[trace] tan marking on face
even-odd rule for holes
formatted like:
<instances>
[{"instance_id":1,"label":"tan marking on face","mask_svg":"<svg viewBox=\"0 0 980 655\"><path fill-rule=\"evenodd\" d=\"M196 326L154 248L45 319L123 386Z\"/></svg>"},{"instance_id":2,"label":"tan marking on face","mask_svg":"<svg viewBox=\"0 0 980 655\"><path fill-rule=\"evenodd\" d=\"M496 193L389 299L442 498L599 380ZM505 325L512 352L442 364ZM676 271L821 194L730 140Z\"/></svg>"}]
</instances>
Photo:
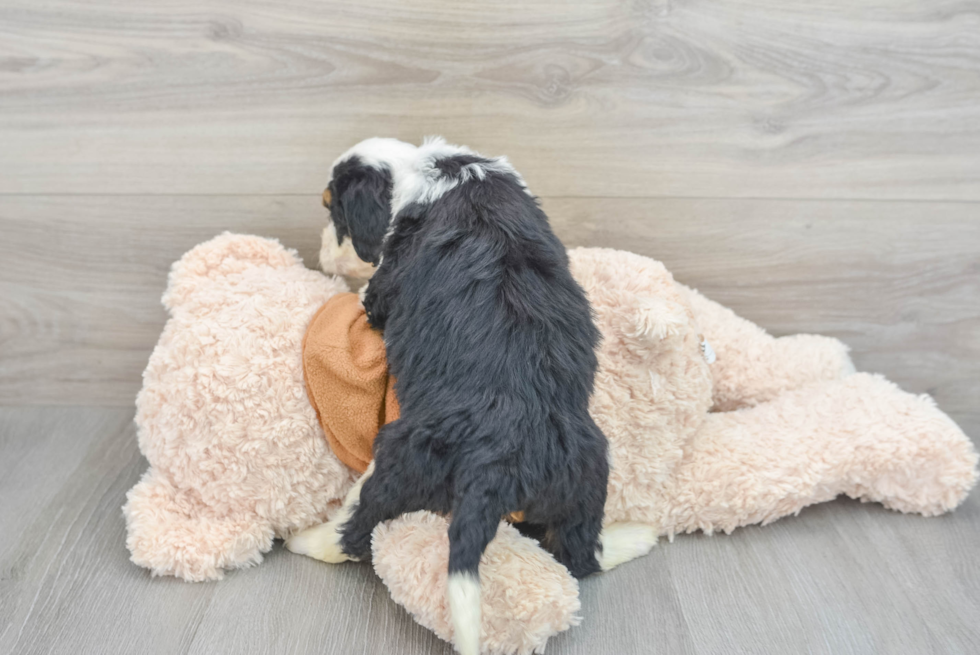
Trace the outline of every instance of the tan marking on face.
<instances>
[{"instance_id":1,"label":"tan marking on face","mask_svg":"<svg viewBox=\"0 0 980 655\"><path fill-rule=\"evenodd\" d=\"M332 200L332 195L330 189L326 187L322 193L323 207L330 208Z\"/></svg>"}]
</instances>

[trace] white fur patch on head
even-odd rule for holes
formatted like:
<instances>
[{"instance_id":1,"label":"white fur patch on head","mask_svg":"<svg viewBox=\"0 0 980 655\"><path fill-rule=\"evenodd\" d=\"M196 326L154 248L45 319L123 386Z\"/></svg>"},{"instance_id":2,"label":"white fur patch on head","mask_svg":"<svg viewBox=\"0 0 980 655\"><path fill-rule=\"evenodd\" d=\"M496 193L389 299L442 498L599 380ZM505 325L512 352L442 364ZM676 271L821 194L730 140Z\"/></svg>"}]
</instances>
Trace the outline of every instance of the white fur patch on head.
<instances>
[{"instance_id":1,"label":"white fur patch on head","mask_svg":"<svg viewBox=\"0 0 980 655\"><path fill-rule=\"evenodd\" d=\"M410 203L431 203L462 182L472 179L482 180L490 173L510 174L527 191L526 183L505 157L487 158L467 147L447 143L442 137L428 136L417 150L414 159L404 168L391 168L394 184L392 199L392 212L393 216ZM446 177L435 164L440 160L462 155L480 157L487 161L473 163L462 167L459 178Z\"/></svg>"},{"instance_id":2,"label":"white fur patch on head","mask_svg":"<svg viewBox=\"0 0 980 655\"><path fill-rule=\"evenodd\" d=\"M406 206L415 202L428 203L436 200L461 182L474 178L482 181L491 172L509 174L527 191L526 183L505 157L487 158L465 146L449 144L442 137L430 136L424 139L422 145L417 147L411 144L391 138L369 138L355 145L335 160L333 166L354 156L358 157L366 166L388 170L391 174L393 182L391 211L393 217ZM462 166L460 179L446 177L435 165L436 161L459 155L481 157L488 161Z\"/></svg>"},{"instance_id":3,"label":"white fur patch on head","mask_svg":"<svg viewBox=\"0 0 980 655\"><path fill-rule=\"evenodd\" d=\"M454 643L457 651L462 655L479 655L480 651L481 621L481 589L478 577L466 572L458 572L449 575L447 585L447 594L454 634Z\"/></svg>"},{"instance_id":4,"label":"white fur patch on head","mask_svg":"<svg viewBox=\"0 0 980 655\"><path fill-rule=\"evenodd\" d=\"M335 225L331 222L323 229L319 257L321 270L330 275L338 275L361 279L370 279L376 270L372 264L359 258L354 249L351 238L346 239L342 245L338 243Z\"/></svg>"},{"instance_id":5,"label":"white fur patch on head","mask_svg":"<svg viewBox=\"0 0 980 655\"><path fill-rule=\"evenodd\" d=\"M490 172L511 175L530 196L526 183L505 157L487 158L465 146L449 144L441 137L431 136L425 138L421 146L417 146L391 138L370 138L356 144L335 160L333 167L342 162L355 156L366 166L387 171L392 178L391 221L383 241L387 242L394 230L395 218L402 209L413 203L431 204L461 183L474 179L483 181ZM473 156L486 160L462 166L458 177L447 176L435 165L439 160L461 155ZM330 271L324 265L324 251L321 249L321 267L327 272L335 272L353 277L371 277L352 273L340 273L340 268L332 266ZM331 250L326 261L333 261ZM344 264L352 270L355 264Z\"/></svg>"},{"instance_id":6,"label":"white fur patch on head","mask_svg":"<svg viewBox=\"0 0 980 655\"><path fill-rule=\"evenodd\" d=\"M335 160L331 168L344 161L354 156L358 157L364 165L377 169L390 168L415 158L417 147L412 144L392 138L384 138L376 137L363 140L346 151Z\"/></svg>"}]
</instances>

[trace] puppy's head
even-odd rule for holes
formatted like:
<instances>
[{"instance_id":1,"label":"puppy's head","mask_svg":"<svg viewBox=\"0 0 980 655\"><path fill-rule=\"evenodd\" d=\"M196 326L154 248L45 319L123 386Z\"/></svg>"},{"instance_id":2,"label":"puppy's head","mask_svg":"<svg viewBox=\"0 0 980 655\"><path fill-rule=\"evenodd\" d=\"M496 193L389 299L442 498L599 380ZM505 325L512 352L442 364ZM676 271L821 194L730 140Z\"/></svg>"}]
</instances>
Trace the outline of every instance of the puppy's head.
<instances>
[{"instance_id":1,"label":"puppy's head","mask_svg":"<svg viewBox=\"0 0 980 655\"><path fill-rule=\"evenodd\" d=\"M330 210L333 232L330 225L324 232L324 241L321 253L321 266L326 272L359 277L370 277L368 269L378 264L381 257L384 238L391 221L391 202L395 176L398 170L410 162L416 151L415 146L393 139L372 138L361 142L342 155L333 165L331 180L323 193L323 203ZM351 249L359 262L351 261Z\"/></svg>"}]
</instances>

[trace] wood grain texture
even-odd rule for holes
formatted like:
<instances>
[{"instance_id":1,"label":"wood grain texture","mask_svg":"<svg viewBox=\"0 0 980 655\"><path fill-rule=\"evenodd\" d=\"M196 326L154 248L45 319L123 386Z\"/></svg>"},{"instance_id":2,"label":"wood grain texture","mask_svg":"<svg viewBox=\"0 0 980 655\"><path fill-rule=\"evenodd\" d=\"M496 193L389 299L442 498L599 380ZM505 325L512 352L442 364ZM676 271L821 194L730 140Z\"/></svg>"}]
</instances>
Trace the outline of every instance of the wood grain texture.
<instances>
[{"instance_id":1,"label":"wood grain texture","mask_svg":"<svg viewBox=\"0 0 980 655\"><path fill-rule=\"evenodd\" d=\"M435 133L493 155L507 154L526 178L566 244L623 248L663 260L677 277L778 335L806 331L835 335L851 345L858 368L884 373L910 391L927 392L977 441L980 437L980 9L978 0L742 0L734 4L707 0L458 1L211 0L189 3L172 0L1 0L0 5L0 653L193 653L452 654L452 649L410 619L366 566L327 567L276 548L261 566L201 586L151 577L128 561L120 505L146 465L136 450L131 408L146 361L167 317L159 302L170 264L189 248L225 230L277 237L314 267L323 215L318 198L334 156L361 138L384 134L412 140ZM975 492L955 514L927 520L847 501L824 504L764 528L747 528L728 537L680 536L642 560L582 583L584 624L554 639L548 653L840 653L980 653L980 567L976 566L980 505Z\"/></svg>"},{"instance_id":2,"label":"wood grain texture","mask_svg":"<svg viewBox=\"0 0 980 655\"><path fill-rule=\"evenodd\" d=\"M230 573L222 582L194 584L152 576L129 562L120 507L146 465L137 451L131 409L36 408L0 409L0 652L17 654L124 653L216 655L262 653L345 655L391 655L452 654L452 649L416 623L394 602L368 565L327 566L276 547L256 568ZM980 540L980 504L976 493L954 514L929 519L892 513L876 505L842 501L820 505L766 527L750 527L726 536L686 535L660 544L648 557L582 582L583 624L557 637L546 650L553 655L674 653L679 654L798 653L868 654L877 653L976 653L980 647L980 568L975 566L976 543Z\"/></svg>"},{"instance_id":3,"label":"wood grain texture","mask_svg":"<svg viewBox=\"0 0 980 655\"><path fill-rule=\"evenodd\" d=\"M555 199L544 202L557 231L568 246L583 245L626 249L662 260L676 278L779 336L803 332L832 335L850 345L857 369L884 374L910 392L931 394L976 442L980 439L980 234L980 207L970 203L939 203L761 200L725 200Z\"/></svg>"},{"instance_id":4,"label":"wood grain texture","mask_svg":"<svg viewBox=\"0 0 980 655\"><path fill-rule=\"evenodd\" d=\"M170 265L193 246L226 230L275 236L288 246L299 249L307 264L315 267L324 210L315 198L214 197L210 198L154 197L40 197L0 196L0 229L6 235L0 243L0 342L4 351L0 363L0 404L74 404L131 405L141 382L141 374L167 316L159 300L165 288Z\"/></svg>"},{"instance_id":5,"label":"wood grain texture","mask_svg":"<svg viewBox=\"0 0 980 655\"><path fill-rule=\"evenodd\" d=\"M138 453L130 409L64 408L0 409L0 463L18 462L0 478L0 518L0 652L21 655L91 653L323 653L327 655L386 652L413 654L450 651L430 632L413 623L391 599L368 566L329 568L277 549L264 565L212 584L188 584L172 578L154 578L128 561L121 505L147 465Z\"/></svg>"},{"instance_id":6,"label":"wood grain texture","mask_svg":"<svg viewBox=\"0 0 980 655\"><path fill-rule=\"evenodd\" d=\"M491 154L508 154L542 196L777 197L980 200L980 11L975 0L749 0L727 4L705 0L586 0L575 3L369 0L357 3L318 0L158 2L4 0L0 19L0 193L314 193L334 156L363 137L385 134L413 140L437 132Z\"/></svg>"},{"instance_id":7,"label":"wood grain texture","mask_svg":"<svg viewBox=\"0 0 980 655\"><path fill-rule=\"evenodd\" d=\"M850 345L859 369L883 373L910 391L931 393L974 439L980 438L980 238L975 205L966 203L847 202L739 200L546 198L543 203L559 235L569 246L586 245L627 249L662 260L678 279L779 335L806 332L835 335ZM324 212L316 195L271 197L0 196L0 344L0 404L80 404L131 405L142 381L140 376L167 316L159 303L170 264L192 246L227 229L275 237L299 250L308 265L315 266Z\"/></svg>"}]
</instances>

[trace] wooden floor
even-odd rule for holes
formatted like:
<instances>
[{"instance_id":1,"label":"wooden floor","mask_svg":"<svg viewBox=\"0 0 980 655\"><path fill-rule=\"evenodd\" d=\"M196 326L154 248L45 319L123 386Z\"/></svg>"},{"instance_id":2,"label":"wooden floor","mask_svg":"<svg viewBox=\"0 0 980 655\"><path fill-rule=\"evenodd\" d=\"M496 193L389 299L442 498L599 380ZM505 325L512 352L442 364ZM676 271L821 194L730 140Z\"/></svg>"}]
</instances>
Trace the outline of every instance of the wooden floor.
<instances>
[{"instance_id":1,"label":"wooden floor","mask_svg":"<svg viewBox=\"0 0 980 655\"><path fill-rule=\"evenodd\" d=\"M141 371L167 317L159 303L169 264L195 244L225 229L278 237L313 265L324 214L318 199L334 156L364 136L387 135L413 140L435 132L489 154L506 154L525 176L567 244L624 248L663 260L678 278L778 334L812 331L835 335L851 345L858 368L883 373L913 392L929 392L975 441L980 439L980 7L974 0L745 0L735 3L675 0L544 2L328 1L0 0L0 653L451 653L450 648L410 620L367 566L326 567L276 548L261 566L208 585L153 578L128 562L120 506L143 469L131 420ZM582 583L584 623L553 640L548 653L980 653L980 495L976 492L956 513L930 520L843 500L809 509L797 517L723 536L682 536L642 560Z\"/></svg>"}]
</instances>

